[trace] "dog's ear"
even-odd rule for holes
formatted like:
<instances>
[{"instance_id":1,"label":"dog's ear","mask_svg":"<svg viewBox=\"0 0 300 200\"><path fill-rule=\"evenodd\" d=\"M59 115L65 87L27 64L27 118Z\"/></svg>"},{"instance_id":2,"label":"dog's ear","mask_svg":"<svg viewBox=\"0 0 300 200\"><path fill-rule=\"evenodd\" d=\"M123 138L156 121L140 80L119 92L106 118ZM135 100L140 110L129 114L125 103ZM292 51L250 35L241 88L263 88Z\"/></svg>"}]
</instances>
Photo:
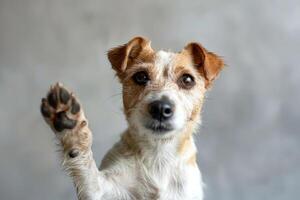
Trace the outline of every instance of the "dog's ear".
<instances>
[{"instance_id":1,"label":"dog's ear","mask_svg":"<svg viewBox=\"0 0 300 200\"><path fill-rule=\"evenodd\" d=\"M127 43L123 45L110 49L107 54L109 60L112 66L112 67L116 72L119 77L126 70L127 66L131 64L135 59L140 58L149 54L153 51L150 45L151 43L149 40L143 37L136 37L132 39Z\"/></svg>"},{"instance_id":2,"label":"dog's ear","mask_svg":"<svg viewBox=\"0 0 300 200\"><path fill-rule=\"evenodd\" d=\"M224 66L224 63L222 59L217 55L213 53L206 50L201 44L193 42L194 43L189 43L184 49L192 59L192 61L195 66L199 71L201 75L205 78L205 87L208 88L210 87L213 81L217 76Z\"/></svg>"}]
</instances>

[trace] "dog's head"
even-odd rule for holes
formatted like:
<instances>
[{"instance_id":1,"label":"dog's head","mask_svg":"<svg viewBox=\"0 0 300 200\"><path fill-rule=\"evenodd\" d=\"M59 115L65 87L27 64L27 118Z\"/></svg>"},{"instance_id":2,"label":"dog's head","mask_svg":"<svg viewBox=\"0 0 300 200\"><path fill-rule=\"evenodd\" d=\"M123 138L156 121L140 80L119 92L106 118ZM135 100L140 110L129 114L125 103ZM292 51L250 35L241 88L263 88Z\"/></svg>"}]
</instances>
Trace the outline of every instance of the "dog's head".
<instances>
[{"instance_id":1,"label":"dog's head","mask_svg":"<svg viewBox=\"0 0 300 200\"><path fill-rule=\"evenodd\" d=\"M137 133L145 135L154 135L161 137L168 135L175 134L184 130L188 125L198 123L205 92L219 73L223 66L223 61L216 54L209 52L198 43L189 43L181 52L177 53L162 51L154 51L150 45L150 41L142 37L136 37L129 41L128 43L112 49L108 53L108 58L123 86L123 101L125 114L131 128L137 130Z\"/></svg>"}]
</instances>

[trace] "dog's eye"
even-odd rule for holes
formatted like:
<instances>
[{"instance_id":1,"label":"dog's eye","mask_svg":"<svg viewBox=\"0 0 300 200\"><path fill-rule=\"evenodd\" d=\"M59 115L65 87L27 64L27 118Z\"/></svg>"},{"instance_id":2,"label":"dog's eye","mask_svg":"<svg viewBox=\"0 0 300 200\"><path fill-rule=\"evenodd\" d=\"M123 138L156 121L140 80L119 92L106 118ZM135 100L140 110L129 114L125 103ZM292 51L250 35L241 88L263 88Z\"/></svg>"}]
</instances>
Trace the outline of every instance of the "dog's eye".
<instances>
[{"instance_id":1,"label":"dog's eye","mask_svg":"<svg viewBox=\"0 0 300 200\"><path fill-rule=\"evenodd\" d=\"M184 74L178 79L177 83L179 86L180 87L186 89L191 89L195 84L194 77L189 74Z\"/></svg>"},{"instance_id":2,"label":"dog's eye","mask_svg":"<svg viewBox=\"0 0 300 200\"><path fill-rule=\"evenodd\" d=\"M139 71L141 72L138 72L133 75L133 79L136 84L141 85L146 85L149 80L150 80L148 76L147 72L143 71Z\"/></svg>"}]
</instances>

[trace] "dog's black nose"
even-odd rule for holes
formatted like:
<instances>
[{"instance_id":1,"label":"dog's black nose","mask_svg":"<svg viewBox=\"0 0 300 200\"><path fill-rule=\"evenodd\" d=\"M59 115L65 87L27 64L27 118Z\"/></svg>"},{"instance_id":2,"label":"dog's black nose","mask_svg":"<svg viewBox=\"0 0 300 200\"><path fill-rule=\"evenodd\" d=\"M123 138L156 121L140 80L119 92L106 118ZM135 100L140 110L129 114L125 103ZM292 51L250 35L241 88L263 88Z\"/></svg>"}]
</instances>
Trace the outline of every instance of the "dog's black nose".
<instances>
[{"instance_id":1,"label":"dog's black nose","mask_svg":"<svg viewBox=\"0 0 300 200\"><path fill-rule=\"evenodd\" d=\"M169 100L165 99L161 99L163 100L159 100L153 101L153 102L149 104L149 112L153 119L160 120L158 121L163 121L168 119L172 117L173 115L173 111L174 107L172 103Z\"/></svg>"}]
</instances>

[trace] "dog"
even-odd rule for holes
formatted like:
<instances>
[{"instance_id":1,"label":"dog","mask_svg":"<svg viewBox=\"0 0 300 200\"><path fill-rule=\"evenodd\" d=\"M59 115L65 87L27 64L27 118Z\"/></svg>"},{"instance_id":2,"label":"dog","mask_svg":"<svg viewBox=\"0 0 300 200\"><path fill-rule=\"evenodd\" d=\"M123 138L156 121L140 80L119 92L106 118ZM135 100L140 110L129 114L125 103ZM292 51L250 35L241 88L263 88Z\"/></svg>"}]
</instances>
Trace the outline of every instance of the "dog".
<instances>
[{"instance_id":1,"label":"dog","mask_svg":"<svg viewBox=\"0 0 300 200\"><path fill-rule=\"evenodd\" d=\"M120 140L107 152L98 170L93 158L92 147L92 134L80 103L77 97L60 83L54 84L50 89L45 98L42 97L41 112L45 120L54 132L62 150L62 165L72 178L77 192L78 200L203 200L203 185L201 173L197 165L196 156L197 151L193 137L201 120L201 111L206 91L211 87L212 83L224 66L223 60L217 55L206 50L201 44L193 42L186 45L183 50L177 53L166 51L156 51L151 48L151 42L143 37L135 37L125 44L111 49L107 54L109 60L123 88L123 105L128 127L123 133Z\"/></svg>"}]
</instances>

